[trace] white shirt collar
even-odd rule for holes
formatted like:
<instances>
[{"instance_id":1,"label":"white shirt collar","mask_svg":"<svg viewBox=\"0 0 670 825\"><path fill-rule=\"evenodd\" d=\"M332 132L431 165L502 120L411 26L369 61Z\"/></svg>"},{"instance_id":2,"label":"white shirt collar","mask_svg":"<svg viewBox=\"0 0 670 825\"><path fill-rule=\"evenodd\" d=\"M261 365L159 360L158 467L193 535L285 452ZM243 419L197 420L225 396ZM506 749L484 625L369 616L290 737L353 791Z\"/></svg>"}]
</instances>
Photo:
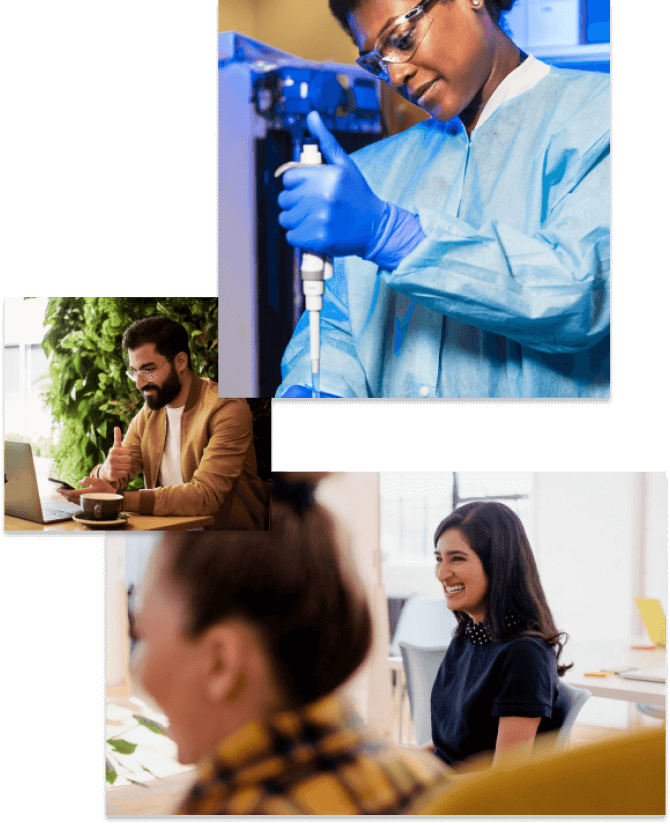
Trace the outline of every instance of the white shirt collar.
<instances>
[{"instance_id":1,"label":"white shirt collar","mask_svg":"<svg viewBox=\"0 0 670 825\"><path fill-rule=\"evenodd\" d=\"M551 67L529 54L525 61L505 78L495 90L484 108L476 125L474 131L480 127L503 103L529 90L548 74Z\"/></svg>"}]
</instances>

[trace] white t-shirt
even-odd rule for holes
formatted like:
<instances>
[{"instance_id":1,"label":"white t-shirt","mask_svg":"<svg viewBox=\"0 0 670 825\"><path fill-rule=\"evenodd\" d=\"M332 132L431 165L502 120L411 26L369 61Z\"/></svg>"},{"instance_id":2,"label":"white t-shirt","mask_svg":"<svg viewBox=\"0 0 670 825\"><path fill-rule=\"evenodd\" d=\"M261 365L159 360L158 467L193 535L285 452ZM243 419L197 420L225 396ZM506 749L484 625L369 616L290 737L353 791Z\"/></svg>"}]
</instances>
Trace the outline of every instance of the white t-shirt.
<instances>
[{"instance_id":1,"label":"white t-shirt","mask_svg":"<svg viewBox=\"0 0 670 825\"><path fill-rule=\"evenodd\" d=\"M165 487L183 484L180 461L181 433L180 420L185 407L176 408L166 407L167 415L167 427L165 447L157 480L158 486Z\"/></svg>"}]
</instances>

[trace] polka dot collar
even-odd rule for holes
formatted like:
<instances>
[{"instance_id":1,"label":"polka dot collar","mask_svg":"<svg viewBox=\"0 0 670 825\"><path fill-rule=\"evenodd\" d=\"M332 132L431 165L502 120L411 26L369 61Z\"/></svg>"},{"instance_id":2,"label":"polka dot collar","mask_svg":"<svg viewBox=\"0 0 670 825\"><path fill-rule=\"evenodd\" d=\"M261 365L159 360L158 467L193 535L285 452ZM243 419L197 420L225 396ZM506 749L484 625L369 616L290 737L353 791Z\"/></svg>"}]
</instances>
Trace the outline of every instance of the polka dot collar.
<instances>
[{"instance_id":1,"label":"polka dot collar","mask_svg":"<svg viewBox=\"0 0 670 825\"><path fill-rule=\"evenodd\" d=\"M465 637L473 644L485 644L492 641L491 630L489 619L488 618L480 622L474 622L470 618L465 628ZM508 629L521 624L520 620L511 613L505 615L505 623Z\"/></svg>"}]
</instances>

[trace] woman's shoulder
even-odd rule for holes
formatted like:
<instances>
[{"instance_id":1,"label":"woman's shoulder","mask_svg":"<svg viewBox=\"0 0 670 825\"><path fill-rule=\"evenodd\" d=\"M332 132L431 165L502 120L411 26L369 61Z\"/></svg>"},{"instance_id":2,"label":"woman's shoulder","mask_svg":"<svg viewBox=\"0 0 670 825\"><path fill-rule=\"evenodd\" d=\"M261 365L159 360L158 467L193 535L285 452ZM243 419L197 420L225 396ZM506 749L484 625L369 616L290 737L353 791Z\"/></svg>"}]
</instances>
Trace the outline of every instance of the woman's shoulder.
<instances>
[{"instance_id":1,"label":"woman's shoulder","mask_svg":"<svg viewBox=\"0 0 670 825\"><path fill-rule=\"evenodd\" d=\"M549 643L537 637L524 635L516 637L512 639L498 643L499 650L499 654L503 656L517 658L522 657L526 659L538 659L555 660L556 656L554 649Z\"/></svg>"}]
</instances>

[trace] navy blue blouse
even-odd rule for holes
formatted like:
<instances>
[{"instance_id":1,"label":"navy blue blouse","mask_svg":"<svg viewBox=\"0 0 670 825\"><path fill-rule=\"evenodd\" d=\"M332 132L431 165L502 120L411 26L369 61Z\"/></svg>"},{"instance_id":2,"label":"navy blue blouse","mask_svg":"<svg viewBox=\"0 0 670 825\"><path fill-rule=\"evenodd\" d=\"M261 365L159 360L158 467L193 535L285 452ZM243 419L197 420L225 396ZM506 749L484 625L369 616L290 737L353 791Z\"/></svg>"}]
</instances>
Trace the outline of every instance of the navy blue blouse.
<instances>
[{"instance_id":1,"label":"navy blue blouse","mask_svg":"<svg viewBox=\"0 0 670 825\"><path fill-rule=\"evenodd\" d=\"M436 677L431 696L432 737L436 755L451 765L481 752L495 750L499 717L512 716L533 718L541 717L538 734L560 728L569 710L570 700L564 688L559 686L555 651L549 644L532 637L521 637L505 642L473 643L462 635L452 640Z\"/></svg>"}]
</instances>

